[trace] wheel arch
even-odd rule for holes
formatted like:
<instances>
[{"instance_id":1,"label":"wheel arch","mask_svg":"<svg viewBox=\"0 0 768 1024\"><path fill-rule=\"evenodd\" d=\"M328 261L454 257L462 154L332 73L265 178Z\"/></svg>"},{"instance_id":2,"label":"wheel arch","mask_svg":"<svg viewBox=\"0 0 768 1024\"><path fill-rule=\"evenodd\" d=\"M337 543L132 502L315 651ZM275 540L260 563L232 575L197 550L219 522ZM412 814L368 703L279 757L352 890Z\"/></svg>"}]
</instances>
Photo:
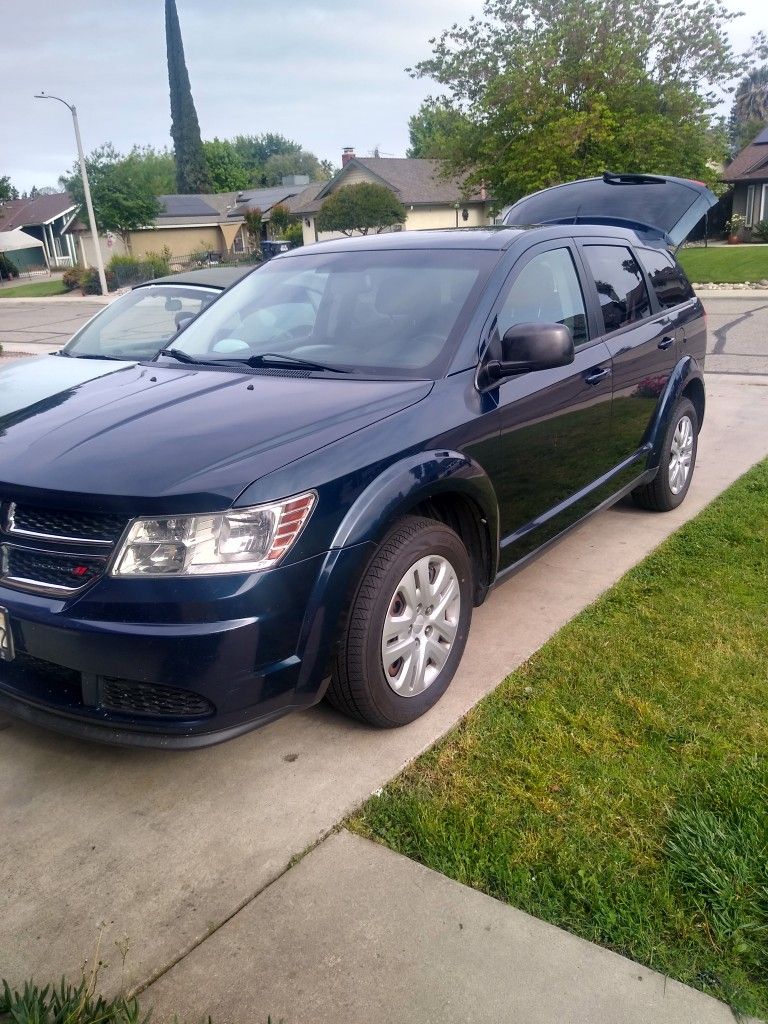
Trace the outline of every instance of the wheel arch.
<instances>
[{"instance_id":1,"label":"wheel arch","mask_svg":"<svg viewBox=\"0 0 768 1024\"><path fill-rule=\"evenodd\" d=\"M350 508L336 532L332 548L344 547L364 541L379 543L397 520L405 515L422 515L450 526L462 539L470 556L475 576L474 603L481 604L497 572L499 516L495 491L486 473L476 462L460 452L440 450L416 455L397 462L371 483Z\"/></svg>"},{"instance_id":2,"label":"wheel arch","mask_svg":"<svg viewBox=\"0 0 768 1024\"><path fill-rule=\"evenodd\" d=\"M703 421L705 406L705 388L701 369L693 357L687 355L677 363L658 402L655 413L646 435L646 443L650 445L650 453L648 461L648 469L658 468L661 456L661 450L667 428L675 406L680 398L685 397L690 399L696 410L700 428Z\"/></svg>"}]
</instances>

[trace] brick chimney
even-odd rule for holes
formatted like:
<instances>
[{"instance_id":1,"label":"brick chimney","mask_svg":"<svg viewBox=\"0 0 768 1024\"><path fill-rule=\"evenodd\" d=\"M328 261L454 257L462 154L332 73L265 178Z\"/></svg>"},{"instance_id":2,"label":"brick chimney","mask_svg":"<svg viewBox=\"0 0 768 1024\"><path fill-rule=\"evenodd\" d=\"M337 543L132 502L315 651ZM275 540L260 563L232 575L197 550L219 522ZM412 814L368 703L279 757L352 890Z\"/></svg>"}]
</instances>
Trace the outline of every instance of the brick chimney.
<instances>
[{"instance_id":1,"label":"brick chimney","mask_svg":"<svg viewBox=\"0 0 768 1024\"><path fill-rule=\"evenodd\" d=\"M345 167L351 160L355 159L355 152L354 147L344 147L342 154L342 167Z\"/></svg>"}]
</instances>

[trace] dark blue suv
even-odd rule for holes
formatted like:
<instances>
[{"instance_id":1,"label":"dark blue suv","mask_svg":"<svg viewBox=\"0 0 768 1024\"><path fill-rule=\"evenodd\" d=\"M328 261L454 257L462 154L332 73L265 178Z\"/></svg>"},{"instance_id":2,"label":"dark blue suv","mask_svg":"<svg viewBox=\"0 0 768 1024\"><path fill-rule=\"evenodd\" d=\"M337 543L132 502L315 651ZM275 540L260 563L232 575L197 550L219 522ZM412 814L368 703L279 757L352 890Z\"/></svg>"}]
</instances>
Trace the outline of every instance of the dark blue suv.
<instances>
[{"instance_id":1,"label":"dark blue suv","mask_svg":"<svg viewBox=\"0 0 768 1024\"><path fill-rule=\"evenodd\" d=\"M100 337L42 360L13 364L0 375L0 707L25 719L85 737L120 743L180 747L216 742L322 699L377 727L403 725L427 711L446 690L463 654L472 612L492 588L581 519L631 492L643 507L662 511L679 505L690 486L704 406L705 319L702 307L671 252L715 201L704 186L680 179L607 174L545 191L518 202L497 229L390 233L318 244L280 256L220 295L154 359L131 358L142 337Z\"/></svg>"}]
</instances>

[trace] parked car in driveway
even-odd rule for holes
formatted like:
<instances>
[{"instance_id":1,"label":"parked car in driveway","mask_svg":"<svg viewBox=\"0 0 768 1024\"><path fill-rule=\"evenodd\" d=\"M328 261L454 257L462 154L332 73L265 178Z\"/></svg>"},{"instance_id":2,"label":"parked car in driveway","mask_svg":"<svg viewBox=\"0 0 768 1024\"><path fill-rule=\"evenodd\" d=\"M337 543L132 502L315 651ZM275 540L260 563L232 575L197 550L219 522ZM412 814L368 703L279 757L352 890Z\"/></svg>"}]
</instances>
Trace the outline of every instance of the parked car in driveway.
<instances>
[{"instance_id":1,"label":"parked car in driveway","mask_svg":"<svg viewBox=\"0 0 768 1024\"><path fill-rule=\"evenodd\" d=\"M162 277L137 285L102 309L81 328L63 348L62 353L67 356L92 358L135 359L151 359L188 323L204 309L225 289L253 270L251 266L195 270Z\"/></svg>"},{"instance_id":2,"label":"parked car in driveway","mask_svg":"<svg viewBox=\"0 0 768 1024\"><path fill-rule=\"evenodd\" d=\"M53 356L0 371L0 707L27 720L93 739L173 748L218 742L327 696L335 706L376 727L402 726L426 712L444 694L461 660L474 607L533 556L588 515L631 493L642 507L662 512L681 504L690 486L705 406L703 367L707 336L703 309L670 250L716 200L703 185L672 178L610 175L541 192L513 206L501 228L394 233L329 242L287 252L226 291L157 356L98 362Z\"/></svg>"}]
</instances>

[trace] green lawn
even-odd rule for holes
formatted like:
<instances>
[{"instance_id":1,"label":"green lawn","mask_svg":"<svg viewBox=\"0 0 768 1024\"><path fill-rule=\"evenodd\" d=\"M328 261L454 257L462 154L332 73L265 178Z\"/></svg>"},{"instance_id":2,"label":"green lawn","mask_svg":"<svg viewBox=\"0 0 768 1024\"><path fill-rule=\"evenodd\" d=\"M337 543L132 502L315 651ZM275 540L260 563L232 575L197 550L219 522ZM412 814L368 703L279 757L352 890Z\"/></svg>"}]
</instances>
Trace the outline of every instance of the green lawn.
<instances>
[{"instance_id":1,"label":"green lawn","mask_svg":"<svg viewBox=\"0 0 768 1024\"><path fill-rule=\"evenodd\" d=\"M44 297L61 295L67 293L69 289L65 289L60 279L50 279L12 287L0 288L0 298Z\"/></svg>"},{"instance_id":2,"label":"green lawn","mask_svg":"<svg viewBox=\"0 0 768 1024\"><path fill-rule=\"evenodd\" d=\"M690 280L699 283L741 283L746 281L753 282L768 279L768 245L735 245L737 246L698 247L680 250L678 257Z\"/></svg>"},{"instance_id":3,"label":"green lawn","mask_svg":"<svg viewBox=\"0 0 768 1024\"><path fill-rule=\"evenodd\" d=\"M768 1017L768 466L767 461L749 473L573 621L479 705L451 733L364 806L349 827L451 877L720 998L742 1011Z\"/></svg>"}]
</instances>

